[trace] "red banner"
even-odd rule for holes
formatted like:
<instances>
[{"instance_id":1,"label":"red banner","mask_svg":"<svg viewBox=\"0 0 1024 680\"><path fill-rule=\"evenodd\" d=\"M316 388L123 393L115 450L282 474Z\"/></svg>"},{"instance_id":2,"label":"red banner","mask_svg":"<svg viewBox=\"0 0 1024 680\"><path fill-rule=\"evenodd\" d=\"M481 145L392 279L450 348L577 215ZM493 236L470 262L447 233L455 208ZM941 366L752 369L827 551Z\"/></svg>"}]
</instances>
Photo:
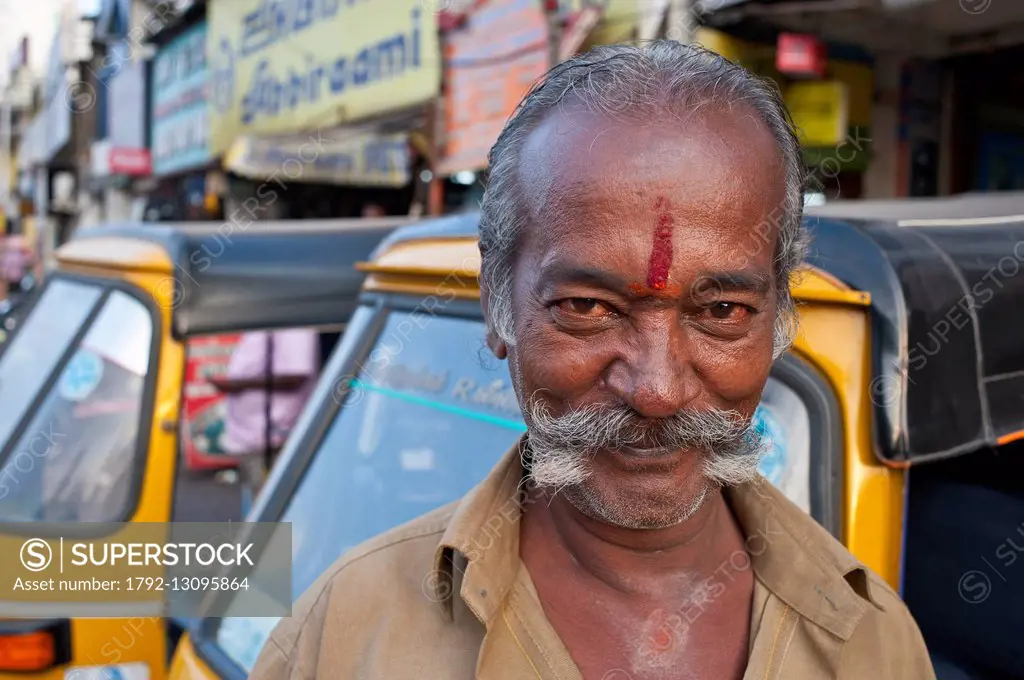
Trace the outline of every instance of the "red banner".
<instances>
[{"instance_id":1,"label":"red banner","mask_svg":"<svg viewBox=\"0 0 1024 680\"><path fill-rule=\"evenodd\" d=\"M110 173L116 175L141 176L148 176L151 171L151 161L150 152L146 149L112 147L109 154L109 165Z\"/></svg>"},{"instance_id":2,"label":"red banner","mask_svg":"<svg viewBox=\"0 0 1024 680\"><path fill-rule=\"evenodd\" d=\"M816 36L805 34L783 33L778 36L776 59L776 67L780 73L793 78L823 78L826 72L827 60L827 50L825 44Z\"/></svg>"},{"instance_id":3,"label":"red banner","mask_svg":"<svg viewBox=\"0 0 1024 680\"><path fill-rule=\"evenodd\" d=\"M222 449L221 443L224 427L224 405L223 396L206 378L210 376L220 376L225 374L233 351L241 336L236 334L194 338L188 342L186 370L183 389L182 424L182 447L186 467L191 470L220 468L234 465L234 459Z\"/></svg>"}]
</instances>

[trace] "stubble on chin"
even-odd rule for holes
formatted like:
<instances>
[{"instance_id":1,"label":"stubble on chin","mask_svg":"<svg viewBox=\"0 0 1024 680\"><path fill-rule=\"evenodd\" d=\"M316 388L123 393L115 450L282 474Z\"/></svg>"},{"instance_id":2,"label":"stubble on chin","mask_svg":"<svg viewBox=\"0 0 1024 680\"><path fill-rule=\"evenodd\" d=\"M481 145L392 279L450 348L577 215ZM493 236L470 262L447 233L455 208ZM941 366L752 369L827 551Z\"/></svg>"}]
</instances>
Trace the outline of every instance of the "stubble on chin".
<instances>
[{"instance_id":1,"label":"stubble on chin","mask_svg":"<svg viewBox=\"0 0 1024 680\"><path fill-rule=\"evenodd\" d=\"M613 497L600 491L593 483L593 475L588 475L587 479L580 483L563 485L559 487L546 486L534 480L535 484L550 496L561 494L577 511L590 518L612 526L637 530L647 530L668 528L684 522L697 513L718 486L712 481L703 477L694 481L690 493L680 490L677 494L654 496L639 491L629 492L620 489ZM686 500L681 502L681 496L688 496Z\"/></svg>"}]
</instances>

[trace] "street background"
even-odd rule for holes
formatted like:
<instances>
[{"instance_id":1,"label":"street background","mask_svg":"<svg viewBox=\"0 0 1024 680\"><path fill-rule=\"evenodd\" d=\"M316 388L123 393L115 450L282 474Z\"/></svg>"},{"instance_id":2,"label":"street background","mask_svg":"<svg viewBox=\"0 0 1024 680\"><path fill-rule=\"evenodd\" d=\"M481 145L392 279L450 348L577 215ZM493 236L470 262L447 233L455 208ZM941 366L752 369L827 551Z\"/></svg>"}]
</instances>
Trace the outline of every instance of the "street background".
<instances>
[{"instance_id":1,"label":"street background","mask_svg":"<svg viewBox=\"0 0 1024 680\"><path fill-rule=\"evenodd\" d=\"M595 45L665 38L702 44L777 82L801 135L809 178L805 204L1024 190L1024 3L1007 0L703 0L91 0L43 0L13 9L0 37L6 59L0 103L0 301L0 314L39 287L58 247L79 231L128 220L161 223L216 221L243 230L255 221L450 214L476 209L486 180L487 152L520 98L552 65ZM225 374L238 334L190 339L181 425L182 483L176 487L175 520L241 519L238 479L223 444L225 396L209 381Z\"/></svg>"}]
</instances>

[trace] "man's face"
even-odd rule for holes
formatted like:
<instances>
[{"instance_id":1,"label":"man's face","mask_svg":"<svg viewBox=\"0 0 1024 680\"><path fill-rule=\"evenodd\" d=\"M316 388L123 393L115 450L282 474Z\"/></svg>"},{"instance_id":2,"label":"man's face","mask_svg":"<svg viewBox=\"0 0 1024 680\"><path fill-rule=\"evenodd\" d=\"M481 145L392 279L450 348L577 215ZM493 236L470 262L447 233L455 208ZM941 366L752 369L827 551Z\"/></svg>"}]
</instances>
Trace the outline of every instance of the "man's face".
<instances>
[{"instance_id":1,"label":"man's face","mask_svg":"<svg viewBox=\"0 0 1024 680\"><path fill-rule=\"evenodd\" d=\"M785 193L783 167L774 139L745 109L735 108L649 126L620 124L580 111L554 112L529 138L518 170L531 221L520 243L514 273L513 299L515 344L507 350L519 397L547 478L587 515L621 526L651 528L679 523L695 511L710 488L708 461L735 455L743 446L734 436L753 416L772 363L776 294L772 263L777 241L776 224Z\"/></svg>"}]
</instances>

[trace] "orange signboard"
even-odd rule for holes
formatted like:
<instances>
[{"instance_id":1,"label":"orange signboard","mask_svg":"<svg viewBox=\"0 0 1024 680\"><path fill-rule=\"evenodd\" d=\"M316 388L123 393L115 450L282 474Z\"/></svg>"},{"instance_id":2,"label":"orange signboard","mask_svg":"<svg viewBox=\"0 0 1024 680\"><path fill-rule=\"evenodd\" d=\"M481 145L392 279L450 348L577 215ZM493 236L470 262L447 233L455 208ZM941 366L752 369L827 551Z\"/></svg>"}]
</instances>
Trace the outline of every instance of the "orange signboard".
<instances>
[{"instance_id":1,"label":"orange signboard","mask_svg":"<svg viewBox=\"0 0 1024 680\"><path fill-rule=\"evenodd\" d=\"M438 169L445 175L465 170L478 170L486 167L488 152L500 133L508 117L529 89L547 70L550 64L549 28L541 3L536 0L485 0L474 9L464 24L444 34L445 68L445 150Z\"/></svg>"}]
</instances>

